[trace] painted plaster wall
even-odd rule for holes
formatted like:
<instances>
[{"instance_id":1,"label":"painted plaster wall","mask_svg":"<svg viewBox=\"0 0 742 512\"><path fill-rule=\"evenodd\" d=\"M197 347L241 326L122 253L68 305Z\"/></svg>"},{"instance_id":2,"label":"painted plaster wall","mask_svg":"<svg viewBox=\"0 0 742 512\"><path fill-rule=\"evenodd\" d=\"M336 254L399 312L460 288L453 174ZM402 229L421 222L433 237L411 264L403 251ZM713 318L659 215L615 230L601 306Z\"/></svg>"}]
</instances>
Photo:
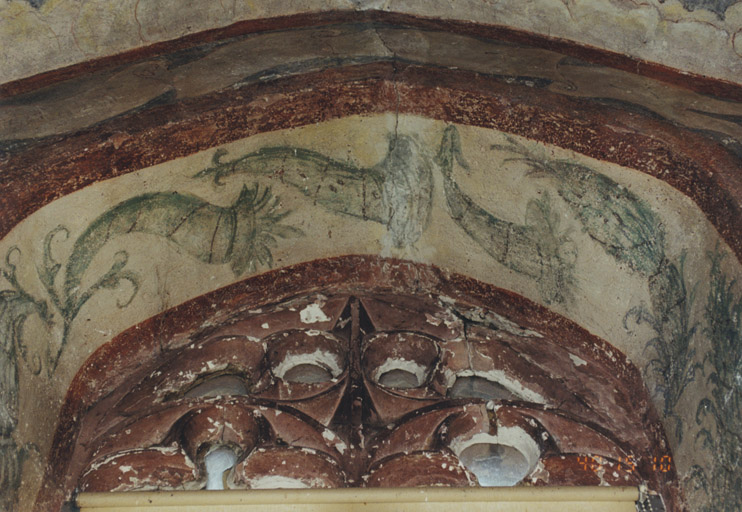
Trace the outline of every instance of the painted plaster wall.
<instances>
[{"instance_id":1,"label":"painted plaster wall","mask_svg":"<svg viewBox=\"0 0 742 512\"><path fill-rule=\"evenodd\" d=\"M285 29L221 43L217 46L203 44L180 55L166 55L81 75L74 79L0 104L0 151L20 147L37 139L71 134L109 120L159 104L167 104L229 89L344 65L388 61L394 58L407 63L470 71L484 76L502 77L538 90L573 98L594 99L648 112L693 130L702 131L734 151L741 153L742 127L735 121L742 113L742 104L738 101L725 100L605 66L595 66L582 59L568 58L556 51L436 30L360 25L348 21L335 26L304 29Z\"/></svg>"},{"instance_id":2,"label":"painted plaster wall","mask_svg":"<svg viewBox=\"0 0 742 512\"><path fill-rule=\"evenodd\" d=\"M502 25L592 45L699 74L740 82L742 77L742 3L734 0L652 0L640 3L628 1L594 0L587 1L543 0L489 2L480 0L470 0L453 2L376 0L317 0L260 2L197 2L134 0L115 2L104 0L5 0L0 6L0 45L4 50L0 56L0 84L65 66L217 27L227 26L237 21L300 13L345 9L365 10L376 9Z\"/></svg>"},{"instance_id":3,"label":"painted plaster wall","mask_svg":"<svg viewBox=\"0 0 742 512\"><path fill-rule=\"evenodd\" d=\"M420 117L387 115L352 117L305 127L262 134L87 187L50 204L24 220L1 242L4 327L16 338L4 348L5 362L18 370L17 386L10 382L1 389L18 400L9 415L17 418L11 434L20 452L27 454L18 510L28 510L35 495L64 392L80 365L93 351L124 329L186 300L270 268L343 254L374 254L430 263L515 291L570 318L626 353L642 370L664 420L693 511L708 503L707 494L695 488L705 474L711 495L729 491L719 453L735 453L734 424L717 414L739 414L739 391L730 403L711 374L738 387L732 363L739 358L741 291L732 282L742 271L736 259L692 201L659 180L631 170L492 130L446 124ZM9 330L20 317L23 330Z\"/></svg>"}]
</instances>

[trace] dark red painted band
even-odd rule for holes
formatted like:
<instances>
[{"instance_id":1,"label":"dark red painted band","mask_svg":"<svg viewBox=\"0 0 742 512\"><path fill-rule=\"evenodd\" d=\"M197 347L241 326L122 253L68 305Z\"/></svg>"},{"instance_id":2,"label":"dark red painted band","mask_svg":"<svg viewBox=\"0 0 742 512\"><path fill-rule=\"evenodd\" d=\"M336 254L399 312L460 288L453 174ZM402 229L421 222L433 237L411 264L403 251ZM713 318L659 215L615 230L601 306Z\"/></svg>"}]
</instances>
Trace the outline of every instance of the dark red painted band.
<instances>
[{"instance_id":1,"label":"dark red painted band","mask_svg":"<svg viewBox=\"0 0 742 512\"><path fill-rule=\"evenodd\" d=\"M591 157L636 169L663 180L695 201L742 262L742 177L739 160L720 145L689 129L580 98L571 98L471 72L392 62L376 63L332 69L227 90L113 119L63 139L48 139L6 158L0 185L0 239L24 218L56 199L94 183L259 133L326 121L352 115L391 112L409 113L449 122L492 128L573 150Z\"/></svg>"}]
</instances>

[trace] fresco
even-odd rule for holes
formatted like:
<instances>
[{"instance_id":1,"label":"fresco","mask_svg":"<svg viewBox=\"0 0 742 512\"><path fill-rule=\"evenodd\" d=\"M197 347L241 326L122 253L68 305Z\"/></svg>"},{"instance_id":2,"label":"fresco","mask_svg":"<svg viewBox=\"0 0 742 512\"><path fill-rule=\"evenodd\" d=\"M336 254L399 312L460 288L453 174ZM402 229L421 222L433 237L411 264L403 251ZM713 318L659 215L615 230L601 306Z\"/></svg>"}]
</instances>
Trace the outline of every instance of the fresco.
<instances>
[{"instance_id":1,"label":"fresco","mask_svg":"<svg viewBox=\"0 0 742 512\"><path fill-rule=\"evenodd\" d=\"M184 301L264 270L335 255L378 254L434 264L513 291L569 316L637 361L649 358L643 373L674 445L678 466L709 510L733 510L740 505L739 485L733 484L739 465L740 364L742 357L742 300L738 289L739 265L695 205L665 184L643 174L521 138L486 129L452 125L413 116L381 115L349 118L252 137L94 185L52 203L22 222L0 243L2 282L0 294L0 425L4 487L18 490L16 495L4 494L5 508L33 499L37 478L20 478L21 470L39 471L23 461L45 458L50 443L22 419L56 414L46 402L23 403L23 391L44 384L58 404L80 361L124 329ZM688 224L705 228L678 236Z\"/></svg>"},{"instance_id":2,"label":"fresco","mask_svg":"<svg viewBox=\"0 0 742 512\"><path fill-rule=\"evenodd\" d=\"M390 137L388 153L383 160L368 168L355 167L306 148L283 146L262 148L256 152L222 162L225 153L219 150L215 153L212 166L198 173L196 177L212 177L215 184L220 185L224 177L236 174L261 175L278 175L283 184L287 184L299 190L317 204L333 212L379 223L386 226L393 245L399 248L414 245L429 223L432 203L432 180L433 162L429 148L421 148L416 140L408 135Z\"/></svg>"},{"instance_id":3,"label":"fresco","mask_svg":"<svg viewBox=\"0 0 742 512\"><path fill-rule=\"evenodd\" d=\"M711 500L701 510L730 512L742 508L742 437L742 427L739 420L742 415L742 296L738 289L737 282L722 270L721 264L726 255L717 249L709 253L710 266L708 279L710 283L705 309L703 333L711 341L711 347L704 355L702 365L705 377L711 388L710 396L704 398L699 402L695 420L701 427L694 442L715 455L715 462L711 469L695 465L692 469L698 485Z\"/></svg>"},{"instance_id":4,"label":"fresco","mask_svg":"<svg viewBox=\"0 0 742 512\"><path fill-rule=\"evenodd\" d=\"M158 56L79 76L74 81L52 84L42 94L30 92L0 100L0 153L18 151L40 140L62 134L74 134L83 128L162 105L171 105L210 93L270 82L308 72L382 62L427 65L437 68L466 69L513 85L515 90L548 91L566 98L583 98L597 105L612 107L670 121L704 134L738 154L742 154L742 127L739 123L742 105L738 99L693 91L574 57L529 45L448 32L407 27L359 24L352 21L333 26L282 30L223 41L218 45L206 42L173 54ZM277 61L270 50L281 46L291 62ZM480 55L494 55L494 59L481 59Z\"/></svg>"},{"instance_id":5,"label":"fresco","mask_svg":"<svg viewBox=\"0 0 742 512\"><path fill-rule=\"evenodd\" d=\"M682 0L682 4L685 9L689 11L700 9L705 9L715 13L720 19L724 19L727 10L737 2L737 0Z\"/></svg>"},{"instance_id":6,"label":"fresco","mask_svg":"<svg viewBox=\"0 0 742 512\"><path fill-rule=\"evenodd\" d=\"M664 267L665 272L650 280L651 306L645 304L632 308L626 313L625 320L627 330L631 329L630 322L649 324L655 335L647 343L646 348L654 354L645 367L645 373L653 374L657 383L655 389L662 394L664 405L663 413L666 419L675 422L674 436L682 443L685 427L682 417L676 410L680 398L686 388L696 380L696 374L703 366L696 360L696 350L693 342L699 326L692 318L691 311L695 296L695 288L687 290L684 268L684 257L680 257L679 269L672 263Z\"/></svg>"},{"instance_id":7,"label":"fresco","mask_svg":"<svg viewBox=\"0 0 742 512\"><path fill-rule=\"evenodd\" d=\"M297 147L265 147L256 152L223 162L224 152L216 151L212 166L198 173L195 177L212 177L215 184L220 185L224 177L237 174L279 176L282 183L291 185L320 205L331 211L383 224L395 248L413 247L429 224L433 197L433 169L442 173L449 214L460 227L493 258L519 273L530 276L540 283L545 303L563 302L569 291L575 249L567 234L558 232L559 216L552 215L549 195L529 201L525 226L504 221L479 207L459 189L452 176L454 159L464 168L469 168L462 155L458 130L452 125L444 130L440 145L435 153L429 148L421 148L415 139L406 135L390 137L388 153L382 161L370 168L358 168L332 159L315 151Z\"/></svg>"},{"instance_id":8,"label":"fresco","mask_svg":"<svg viewBox=\"0 0 742 512\"><path fill-rule=\"evenodd\" d=\"M381 3L376 0L332 1L303 0L299 2L223 2L214 4L184 3L171 0L154 4L139 1L81 0L60 1L38 0L9 0L0 5L0 46L7 49L1 57L1 83L94 58L105 56L241 21L329 10L345 10L366 11L378 9L424 16L437 16L507 26L552 37L569 39L700 74L733 80L739 76L740 40L736 35L742 25L739 0L652 0L640 3L597 0L587 3L558 0L530 0L526 3L509 0L494 4L480 0L460 1L444 10L434 2L411 2L407 0L392 0Z\"/></svg>"},{"instance_id":9,"label":"fresco","mask_svg":"<svg viewBox=\"0 0 742 512\"><path fill-rule=\"evenodd\" d=\"M0 496L0 510L12 510L15 504L14 491L20 486L23 465L33 445L19 446L13 435L18 423L19 403L19 380L18 376L19 352L25 349L22 339L23 324L27 316L37 312L38 305L29 297L20 292L4 289L0 294L0 485L4 491ZM3 278L7 281L14 281L12 266L10 272L2 271Z\"/></svg>"},{"instance_id":10,"label":"fresco","mask_svg":"<svg viewBox=\"0 0 742 512\"><path fill-rule=\"evenodd\" d=\"M521 225L501 220L479 206L458 187L453 175L454 161L464 169L470 168L462 154L460 136L456 128L451 126L445 129L438 157L443 177L448 210L457 224L494 259L519 273L526 275L538 281L542 298L545 303L564 302L570 294L570 287L574 284L572 276L577 249L569 235L569 231L559 231L559 215L552 214L551 198L546 192L542 199L530 199L527 204L525 225Z\"/></svg>"}]
</instances>

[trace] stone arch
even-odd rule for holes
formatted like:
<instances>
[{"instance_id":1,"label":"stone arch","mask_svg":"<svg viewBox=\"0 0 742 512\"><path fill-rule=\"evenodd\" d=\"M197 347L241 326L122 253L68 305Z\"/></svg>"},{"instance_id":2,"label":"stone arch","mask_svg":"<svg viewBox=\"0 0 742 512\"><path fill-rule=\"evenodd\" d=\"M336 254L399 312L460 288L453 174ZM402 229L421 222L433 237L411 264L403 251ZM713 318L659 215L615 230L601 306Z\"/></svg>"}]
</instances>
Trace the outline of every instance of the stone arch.
<instances>
[{"instance_id":1,"label":"stone arch","mask_svg":"<svg viewBox=\"0 0 742 512\"><path fill-rule=\"evenodd\" d=\"M91 356L76 376L66 398L54 450L37 508L55 508L77 490L93 491L201 488L205 485L204 453L215 446L232 446L239 459L227 479L233 488L264 488L273 478L312 487L441 485L491 485L488 471L467 460L466 447L503 446L533 459L511 456L517 476L537 485L632 485L647 482L672 507L678 498L677 480L668 444L637 369L618 350L568 320L516 294L430 266L375 257L347 256L307 263L253 277L188 302L126 330ZM303 365L329 369L325 378L289 378L286 373ZM400 384L382 378L391 371L413 373L422 370L414 385ZM482 380L484 389L451 393L457 378ZM509 389L507 394L491 393L488 383ZM228 375L244 383L239 389L223 380ZM200 393L213 379L223 379L221 384ZM508 473L499 466L492 475Z\"/></svg>"}]
</instances>

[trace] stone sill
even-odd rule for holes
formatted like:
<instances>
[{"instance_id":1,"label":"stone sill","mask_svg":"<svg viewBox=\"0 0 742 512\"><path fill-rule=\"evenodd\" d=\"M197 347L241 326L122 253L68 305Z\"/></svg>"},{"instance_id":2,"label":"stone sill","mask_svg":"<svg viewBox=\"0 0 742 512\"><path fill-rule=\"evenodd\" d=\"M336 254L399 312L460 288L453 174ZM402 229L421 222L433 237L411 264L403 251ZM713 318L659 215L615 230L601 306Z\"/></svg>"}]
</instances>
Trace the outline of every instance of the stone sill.
<instances>
[{"instance_id":1,"label":"stone sill","mask_svg":"<svg viewBox=\"0 0 742 512\"><path fill-rule=\"evenodd\" d=\"M380 512L447 511L463 505L467 511L521 512L526 510L588 512L596 511L596 502L600 502L598 509L604 512L635 512L639 491L634 487L507 487L503 488L411 488L367 489L267 490L82 493L76 499L81 512L131 512L136 509L157 512L186 512L208 510L215 512L283 511L302 512L318 511L331 512L376 511Z\"/></svg>"}]
</instances>

